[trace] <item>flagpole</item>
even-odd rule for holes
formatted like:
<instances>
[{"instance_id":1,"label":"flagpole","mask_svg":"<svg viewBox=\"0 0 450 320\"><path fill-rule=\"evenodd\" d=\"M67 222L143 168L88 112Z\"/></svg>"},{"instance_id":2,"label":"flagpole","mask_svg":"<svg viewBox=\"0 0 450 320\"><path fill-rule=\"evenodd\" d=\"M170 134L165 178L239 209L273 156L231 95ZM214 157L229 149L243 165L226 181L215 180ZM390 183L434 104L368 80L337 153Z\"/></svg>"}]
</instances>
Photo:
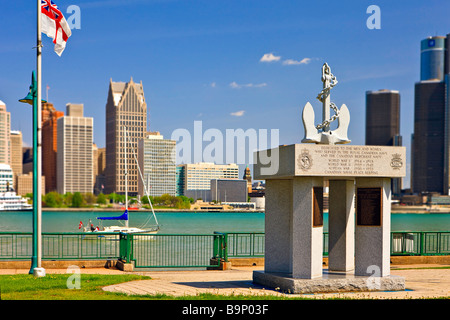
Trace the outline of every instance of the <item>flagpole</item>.
<instances>
[{"instance_id":1,"label":"flagpole","mask_svg":"<svg viewBox=\"0 0 450 320\"><path fill-rule=\"evenodd\" d=\"M37 241L37 267L34 269L33 274L38 277L45 276L45 270L42 266L42 177L42 146L41 148L42 134L41 129L42 125L41 121L42 113L42 97L41 93L42 85L42 76L41 69L42 65L41 61L42 57L42 47L41 24L41 0L36 0L37 6L37 59L36 63L37 91L37 104L36 112L34 112L34 120L36 123L36 131L33 133L37 136L33 139L37 141L33 144L36 149L32 151L36 154L36 162L34 170L34 186L36 189L32 191L35 194L34 203L37 213L36 221Z\"/></svg>"}]
</instances>

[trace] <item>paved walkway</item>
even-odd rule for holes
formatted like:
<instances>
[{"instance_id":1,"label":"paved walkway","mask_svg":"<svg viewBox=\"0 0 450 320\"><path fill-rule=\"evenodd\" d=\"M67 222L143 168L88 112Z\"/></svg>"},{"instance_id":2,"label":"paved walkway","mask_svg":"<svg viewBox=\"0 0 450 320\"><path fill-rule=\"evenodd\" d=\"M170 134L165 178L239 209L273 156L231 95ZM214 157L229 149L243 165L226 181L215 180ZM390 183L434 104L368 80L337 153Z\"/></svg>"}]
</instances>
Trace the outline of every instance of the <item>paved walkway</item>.
<instances>
[{"instance_id":1,"label":"paved walkway","mask_svg":"<svg viewBox=\"0 0 450 320\"><path fill-rule=\"evenodd\" d=\"M264 299L264 295L274 295L290 297L304 297L321 299L332 297L345 297L357 299L411 299L446 297L450 299L450 269L428 269L432 267L450 267L450 265L414 265L412 266L391 266L391 274L405 277L406 290L399 292L375 292L353 293L309 294L302 295L284 294L252 283L252 276L253 270L263 270L263 267L234 267L230 270L224 271L166 271L132 272L136 274L150 276L152 280L141 280L118 284L105 287L104 291L117 292L129 294L147 294L152 295L163 294L171 296L196 295L202 293L208 293L230 295L246 294L259 295ZM123 274L124 272L115 269L97 268L81 269L81 273L108 274ZM2 269L0 274L11 274L28 273L28 270ZM45 273L66 273L66 269L47 269ZM415 268L407 270L396 270L400 268Z\"/></svg>"},{"instance_id":2,"label":"paved walkway","mask_svg":"<svg viewBox=\"0 0 450 320\"><path fill-rule=\"evenodd\" d=\"M152 280L135 281L106 287L103 290L131 294L164 294L172 296L195 295L202 293L208 293L230 295L248 294L255 295L273 295L291 297L325 298L334 297L345 297L359 299L408 299L446 297L450 298L450 269L418 269L424 267L438 267L429 265L423 266L401 266L401 268L416 268L409 270L396 270L396 266L391 268L391 274L405 277L406 290L399 292L372 292L316 294L286 294L251 283L253 270L263 270L263 267L238 267L225 271L186 271L138 272L141 274L150 276Z\"/></svg>"}]
</instances>

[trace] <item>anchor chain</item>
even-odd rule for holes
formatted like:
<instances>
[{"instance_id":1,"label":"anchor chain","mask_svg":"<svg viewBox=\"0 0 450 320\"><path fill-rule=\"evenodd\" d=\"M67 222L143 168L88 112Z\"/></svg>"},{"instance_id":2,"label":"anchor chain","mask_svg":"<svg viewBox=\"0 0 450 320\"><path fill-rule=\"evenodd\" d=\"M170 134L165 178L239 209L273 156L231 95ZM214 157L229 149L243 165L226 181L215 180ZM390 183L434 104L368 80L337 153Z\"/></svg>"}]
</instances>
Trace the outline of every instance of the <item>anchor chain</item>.
<instances>
[{"instance_id":1,"label":"anchor chain","mask_svg":"<svg viewBox=\"0 0 450 320\"><path fill-rule=\"evenodd\" d=\"M336 78L331 72L331 70L329 66L325 63L322 69L322 82L326 83L327 78L329 80L329 84L327 87L323 88L321 92L318 94L317 99L321 102L323 103L325 98L326 97L330 95L330 91L338 82ZM339 111L338 107L334 103L330 101L330 108L336 113L330 118L331 119L325 120L320 124L315 126L319 130L330 125L330 123L336 120L339 116Z\"/></svg>"}]
</instances>

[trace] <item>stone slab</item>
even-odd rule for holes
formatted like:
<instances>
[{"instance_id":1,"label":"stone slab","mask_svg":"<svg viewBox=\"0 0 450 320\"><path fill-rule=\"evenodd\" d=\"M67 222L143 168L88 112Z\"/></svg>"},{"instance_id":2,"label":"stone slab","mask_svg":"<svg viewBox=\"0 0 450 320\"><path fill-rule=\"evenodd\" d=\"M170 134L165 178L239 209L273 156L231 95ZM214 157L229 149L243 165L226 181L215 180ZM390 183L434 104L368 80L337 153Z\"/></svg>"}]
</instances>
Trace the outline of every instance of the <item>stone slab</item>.
<instances>
[{"instance_id":1,"label":"stone slab","mask_svg":"<svg viewBox=\"0 0 450 320\"><path fill-rule=\"evenodd\" d=\"M322 278L310 279L304 279L292 278L291 275L282 273L267 273L263 271L253 271L253 282L271 289L275 289L281 292L296 294L313 293L355 292L384 291L405 291L405 281L404 277L395 276L377 277L356 276L348 273L337 273L325 271Z\"/></svg>"},{"instance_id":2,"label":"stone slab","mask_svg":"<svg viewBox=\"0 0 450 320\"><path fill-rule=\"evenodd\" d=\"M330 178L369 177L387 177L391 178L404 177L406 174L406 147L378 146L338 145L304 144L293 144L295 145L280 146L277 148L255 152L254 157L254 180L279 179L281 178L290 179L294 176L321 176Z\"/></svg>"}]
</instances>

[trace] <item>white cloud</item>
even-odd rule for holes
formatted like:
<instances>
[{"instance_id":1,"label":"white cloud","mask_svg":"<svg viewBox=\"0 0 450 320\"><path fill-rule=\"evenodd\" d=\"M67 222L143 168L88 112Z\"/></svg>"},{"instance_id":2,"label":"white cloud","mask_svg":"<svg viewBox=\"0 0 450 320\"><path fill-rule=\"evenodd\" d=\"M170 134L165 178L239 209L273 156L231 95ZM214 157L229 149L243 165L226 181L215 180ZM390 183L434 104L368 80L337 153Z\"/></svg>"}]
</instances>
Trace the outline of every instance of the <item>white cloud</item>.
<instances>
[{"instance_id":1,"label":"white cloud","mask_svg":"<svg viewBox=\"0 0 450 320\"><path fill-rule=\"evenodd\" d=\"M285 65L295 65L308 64L311 60L311 58L305 58L300 61L295 60L291 59L284 60L282 64Z\"/></svg>"},{"instance_id":2,"label":"white cloud","mask_svg":"<svg viewBox=\"0 0 450 320\"><path fill-rule=\"evenodd\" d=\"M241 110L239 111L238 111L230 113L230 115L237 117L240 117L244 115L245 111L246 110Z\"/></svg>"},{"instance_id":3,"label":"white cloud","mask_svg":"<svg viewBox=\"0 0 450 320\"><path fill-rule=\"evenodd\" d=\"M213 88L217 87L216 86L216 82L213 82L209 85Z\"/></svg>"},{"instance_id":4,"label":"white cloud","mask_svg":"<svg viewBox=\"0 0 450 320\"><path fill-rule=\"evenodd\" d=\"M274 53L268 53L264 54L262 58L261 57L260 62L268 62L279 61L281 58L281 56L276 56L272 54Z\"/></svg>"},{"instance_id":5,"label":"white cloud","mask_svg":"<svg viewBox=\"0 0 450 320\"><path fill-rule=\"evenodd\" d=\"M267 83L253 84L254 83L243 84L239 84L235 82L233 82L229 85L231 88L238 89L245 87L249 88L253 87L254 88L259 88L267 86Z\"/></svg>"}]
</instances>

